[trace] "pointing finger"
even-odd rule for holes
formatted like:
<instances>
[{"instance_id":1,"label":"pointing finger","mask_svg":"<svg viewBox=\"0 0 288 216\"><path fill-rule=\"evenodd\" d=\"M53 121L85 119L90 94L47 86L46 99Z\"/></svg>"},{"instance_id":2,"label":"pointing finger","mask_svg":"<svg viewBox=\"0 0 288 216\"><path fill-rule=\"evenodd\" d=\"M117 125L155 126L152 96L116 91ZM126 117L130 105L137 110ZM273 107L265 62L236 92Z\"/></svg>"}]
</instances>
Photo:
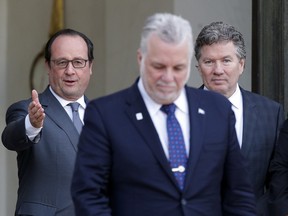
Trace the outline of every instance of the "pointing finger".
<instances>
[{"instance_id":1,"label":"pointing finger","mask_svg":"<svg viewBox=\"0 0 288 216\"><path fill-rule=\"evenodd\" d=\"M34 88L32 91L32 99L35 103L36 102L37 105L39 102L38 94L36 90Z\"/></svg>"}]
</instances>

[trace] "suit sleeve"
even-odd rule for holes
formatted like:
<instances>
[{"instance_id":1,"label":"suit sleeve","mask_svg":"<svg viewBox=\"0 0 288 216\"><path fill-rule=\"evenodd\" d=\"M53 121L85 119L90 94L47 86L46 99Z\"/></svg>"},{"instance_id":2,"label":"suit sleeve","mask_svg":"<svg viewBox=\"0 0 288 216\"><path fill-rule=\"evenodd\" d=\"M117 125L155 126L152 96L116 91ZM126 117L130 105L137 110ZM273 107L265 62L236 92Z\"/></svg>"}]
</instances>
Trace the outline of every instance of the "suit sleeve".
<instances>
[{"instance_id":1,"label":"suit sleeve","mask_svg":"<svg viewBox=\"0 0 288 216\"><path fill-rule=\"evenodd\" d=\"M278 140L279 136L281 130L284 125L284 121L285 119L284 115L283 106L281 105L279 105L277 111L278 111L277 114L277 123L276 121L277 128L276 126L277 131L275 132L277 136L275 138L274 144L275 144L274 148L275 150L279 142ZM271 174L269 171L267 174L266 183L268 189L271 179ZM270 161L273 159L271 157ZM287 129L288 131L288 126ZM274 151L273 153L275 154ZM270 156L272 157L274 156Z\"/></svg>"},{"instance_id":2,"label":"suit sleeve","mask_svg":"<svg viewBox=\"0 0 288 216\"><path fill-rule=\"evenodd\" d=\"M246 165L243 157L240 150L235 129L235 117L232 109L230 113L229 124L230 132L228 137L228 150L225 163L224 175L222 184L223 204L223 215L228 216L232 215L239 216L243 215L248 216L256 215L256 210L254 192L253 194L251 183L249 179L247 174Z\"/></svg>"},{"instance_id":3,"label":"suit sleeve","mask_svg":"<svg viewBox=\"0 0 288 216\"><path fill-rule=\"evenodd\" d=\"M28 113L27 108L28 110L28 102L21 101L10 106L7 111L6 116L6 124L7 124L2 133L2 142L5 147L10 150L19 151L23 150L32 146L34 143L30 141L28 137L26 135L25 122L25 118Z\"/></svg>"},{"instance_id":4,"label":"suit sleeve","mask_svg":"<svg viewBox=\"0 0 288 216\"><path fill-rule=\"evenodd\" d=\"M109 204L109 191L108 187L111 167L111 152L109 144L108 133L105 129L103 122L102 116L93 103L89 103L86 109L84 120L85 123L79 140L78 149L71 189L72 196L75 206L75 211L77 216L83 216L81 215L89 216L96 215L107 216L111 215L111 210Z\"/></svg>"},{"instance_id":5,"label":"suit sleeve","mask_svg":"<svg viewBox=\"0 0 288 216\"><path fill-rule=\"evenodd\" d=\"M287 214L288 214L288 118L284 123L282 128L280 132L275 153L270 166L271 179L269 191L269 210L271 215L277 215L281 216Z\"/></svg>"}]
</instances>

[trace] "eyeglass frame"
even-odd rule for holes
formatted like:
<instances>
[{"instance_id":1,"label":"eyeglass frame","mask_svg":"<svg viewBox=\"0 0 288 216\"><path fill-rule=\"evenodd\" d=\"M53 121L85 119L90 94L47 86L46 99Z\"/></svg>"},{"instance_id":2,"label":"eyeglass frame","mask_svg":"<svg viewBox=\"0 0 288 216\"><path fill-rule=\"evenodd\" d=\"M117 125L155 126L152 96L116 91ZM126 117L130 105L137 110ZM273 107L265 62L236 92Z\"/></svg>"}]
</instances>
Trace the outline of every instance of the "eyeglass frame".
<instances>
[{"instance_id":1,"label":"eyeglass frame","mask_svg":"<svg viewBox=\"0 0 288 216\"><path fill-rule=\"evenodd\" d=\"M68 66L70 62L71 62L71 63L73 67L73 68L78 69L85 68L87 63L90 60L88 59L75 59L71 60L63 59L52 59L54 60L50 60L50 62L53 62L56 67L60 69L66 69ZM75 67L74 63L72 63L76 61L84 61L84 63L83 67L81 66L80 68L79 66ZM66 66L64 67L62 67L56 64L56 62L62 62L60 61L66 62Z\"/></svg>"}]
</instances>

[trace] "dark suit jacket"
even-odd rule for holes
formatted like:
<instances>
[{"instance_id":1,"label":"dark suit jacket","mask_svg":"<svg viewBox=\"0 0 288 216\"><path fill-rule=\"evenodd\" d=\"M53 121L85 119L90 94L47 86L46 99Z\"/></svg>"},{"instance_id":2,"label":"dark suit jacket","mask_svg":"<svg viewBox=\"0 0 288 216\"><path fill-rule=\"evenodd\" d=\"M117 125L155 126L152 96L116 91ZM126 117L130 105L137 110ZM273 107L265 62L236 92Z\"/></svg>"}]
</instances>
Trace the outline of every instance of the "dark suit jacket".
<instances>
[{"instance_id":1,"label":"dark suit jacket","mask_svg":"<svg viewBox=\"0 0 288 216\"><path fill-rule=\"evenodd\" d=\"M270 177L268 175L269 165L275 148L278 135L282 124L284 120L284 116L283 107L278 103L263 96L247 91L240 87L243 100L243 134L241 151L248 164L248 174L252 182L253 190L254 190L257 202L258 215L264 215L267 210L267 196L264 194L268 186ZM205 86L201 86L202 90Z\"/></svg>"},{"instance_id":2,"label":"dark suit jacket","mask_svg":"<svg viewBox=\"0 0 288 216\"><path fill-rule=\"evenodd\" d=\"M269 212L271 216L284 216L288 215L288 119L286 119L280 132L279 138L277 144L277 146L274 157L271 162L271 166L270 169L272 176L269 193Z\"/></svg>"},{"instance_id":3,"label":"dark suit jacket","mask_svg":"<svg viewBox=\"0 0 288 216\"><path fill-rule=\"evenodd\" d=\"M266 211L265 209L261 210L266 205L264 196L262 197L269 182L270 177L268 175L269 166L276 144L279 132L284 120L284 114L282 106L278 103L265 97L245 90L240 87L243 99L243 137L241 150L248 163L248 171L253 185L256 198L259 202L257 204L260 211Z\"/></svg>"},{"instance_id":4,"label":"dark suit jacket","mask_svg":"<svg viewBox=\"0 0 288 216\"><path fill-rule=\"evenodd\" d=\"M75 161L79 135L71 120L61 105L47 88L39 97L40 102L45 110L46 117L45 118L40 140L38 143L31 142L26 135L25 128L25 118L28 113L28 106L31 101L31 99L18 102L10 106L7 111L6 118L7 125L2 134L2 141L7 149L17 151L17 156L19 183L17 206L15 215L52 216L56 215L67 216L74 216L74 209L70 191L71 180Z\"/></svg>"},{"instance_id":5,"label":"dark suit jacket","mask_svg":"<svg viewBox=\"0 0 288 216\"><path fill-rule=\"evenodd\" d=\"M254 196L248 180L244 163L237 140L234 126L235 118L229 102L222 96L215 93L186 87L187 98L189 107L190 125L190 153L188 161L184 190L180 191L162 147L158 135L136 84L130 88L122 91L90 102L87 107L84 120L85 124L80 137L74 175L72 183L72 195L75 205L76 215L81 216L103 215L132 216L183 216L200 215L204 216L237 215L242 216L255 215L255 209Z\"/></svg>"}]
</instances>

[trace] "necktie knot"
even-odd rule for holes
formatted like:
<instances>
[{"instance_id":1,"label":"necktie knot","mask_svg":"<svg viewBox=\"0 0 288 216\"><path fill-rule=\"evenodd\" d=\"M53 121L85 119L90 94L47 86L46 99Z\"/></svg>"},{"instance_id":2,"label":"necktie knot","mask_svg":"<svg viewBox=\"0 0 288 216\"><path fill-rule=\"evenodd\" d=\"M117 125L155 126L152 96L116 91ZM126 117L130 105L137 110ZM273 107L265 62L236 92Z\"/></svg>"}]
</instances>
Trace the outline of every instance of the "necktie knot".
<instances>
[{"instance_id":1,"label":"necktie knot","mask_svg":"<svg viewBox=\"0 0 288 216\"><path fill-rule=\"evenodd\" d=\"M74 103L69 103L69 107L70 105L73 112L78 112L78 109L80 105L78 102L72 102Z\"/></svg>"},{"instance_id":2,"label":"necktie knot","mask_svg":"<svg viewBox=\"0 0 288 216\"><path fill-rule=\"evenodd\" d=\"M162 105L161 110L162 111L168 115L169 117L169 115L173 115L176 109L176 106L173 102L172 104Z\"/></svg>"}]
</instances>

